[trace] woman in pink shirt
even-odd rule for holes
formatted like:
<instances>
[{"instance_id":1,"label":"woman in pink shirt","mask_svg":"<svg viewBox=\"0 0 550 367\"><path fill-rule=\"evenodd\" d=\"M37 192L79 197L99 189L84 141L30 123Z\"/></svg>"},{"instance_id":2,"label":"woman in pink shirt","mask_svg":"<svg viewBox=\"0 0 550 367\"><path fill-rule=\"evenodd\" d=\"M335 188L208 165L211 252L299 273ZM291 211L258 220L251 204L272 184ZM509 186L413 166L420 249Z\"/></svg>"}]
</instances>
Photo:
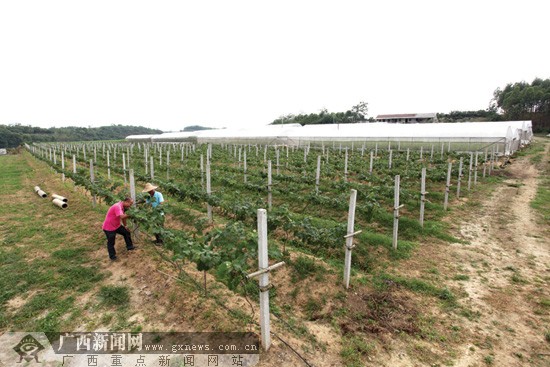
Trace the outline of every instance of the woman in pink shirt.
<instances>
[{"instance_id":1,"label":"woman in pink shirt","mask_svg":"<svg viewBox=\"0 0 550 367\"><path fill-rule=\"evenodd\" d=\"M115 248L116 233L123 235L125 241L127 250L130 251L136 248L132 243L131 234L127 226L127 221L128 215L124 213L126 209L132 206L133 202L132 198L126 197L125 199L111 206L108 211L104 222L102 228L106 235L107 239L107 246L109 257L113 261L117 259Z\"/></svg>"}]
</instances>

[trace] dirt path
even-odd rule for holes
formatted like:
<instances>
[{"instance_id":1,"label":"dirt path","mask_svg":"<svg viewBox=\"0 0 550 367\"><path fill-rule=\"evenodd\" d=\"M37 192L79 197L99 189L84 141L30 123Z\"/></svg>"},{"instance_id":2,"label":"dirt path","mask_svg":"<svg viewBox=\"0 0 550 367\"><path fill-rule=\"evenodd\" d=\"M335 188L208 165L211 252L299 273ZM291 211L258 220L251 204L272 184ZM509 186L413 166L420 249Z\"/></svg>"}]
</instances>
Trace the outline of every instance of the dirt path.
<instances>
[{"instance_id":1,"label":"dirt path","mask_svg":"<svg viewBox=\"0 0 550 367\"><path fill-rule=\"evenodd\" d=\"M462 303L474 312L465 324L473 336L455 365L460 367L489 365L506 366L550 366L550 345L544 338L549 329L548 304L549 297L550 243L545 236L545 229L537 223L537 215L529 205L536 193L539 172L525 156L515 160L508 168L510 176L482 205L474 216L460 225L460 236L469 243L465 244L451 244L451 254L458 265L457 270L469 278L461 284L467 294ZM546 158L550 144L546 144Z\"/></svg>"}]
</instances>

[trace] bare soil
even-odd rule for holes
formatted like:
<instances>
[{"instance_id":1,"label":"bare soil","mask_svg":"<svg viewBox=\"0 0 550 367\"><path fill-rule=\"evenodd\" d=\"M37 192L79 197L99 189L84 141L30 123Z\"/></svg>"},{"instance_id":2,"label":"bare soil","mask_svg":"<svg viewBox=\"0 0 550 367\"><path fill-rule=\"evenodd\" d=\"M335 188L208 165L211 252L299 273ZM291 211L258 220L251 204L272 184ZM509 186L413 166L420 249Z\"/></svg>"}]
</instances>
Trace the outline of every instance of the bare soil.
<instances>
[{"instance_id":1,"label":"bare soil","mask_svg":"<svg viewBox=\"0 0 550 367\"><path fill-rule=\"evenodd\" d=\"M539 173L525 156L512 161L511 165L507 167L508 177L482 204L468 219L460 223L458 236L468 242L451 244L449 250L451 258L460 273L469 276L468 280L460 282L467 296L461 301L479 316L471 320L464 320L463 325L469 332L470 337L462 347L462 353L458 357L455 365L461 367L486 365L490 361L499 366L550 366L550 345L545 339L545 334L550 328L548 307L541 306L541 301L550 297L549 284L550 276L550 240L547 236L547 229L539 225L539 219L529 204L536 194ZM546 145L546 159L550 145Z\"/></svg>"}]
</instances>

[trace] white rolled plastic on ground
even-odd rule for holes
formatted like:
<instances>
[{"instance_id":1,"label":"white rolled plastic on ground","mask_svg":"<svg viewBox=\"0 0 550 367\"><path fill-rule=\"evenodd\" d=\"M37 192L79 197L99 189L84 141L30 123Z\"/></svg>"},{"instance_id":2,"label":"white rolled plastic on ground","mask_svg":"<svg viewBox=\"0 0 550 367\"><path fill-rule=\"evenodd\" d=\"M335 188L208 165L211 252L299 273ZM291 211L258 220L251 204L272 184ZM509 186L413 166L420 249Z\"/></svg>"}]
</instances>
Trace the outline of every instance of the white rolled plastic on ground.
<instances>
[{"instance_id":1,"label":"white rolled plastic on ground","mask_svg":"<svg viewBox=\"0 0 550 367\"><path fill-rule=\"evenodd\" d=\"M66 203L67 201L68 203L68 199L62 196L56 194L52 194L52 198L54 199L58 199Z\"/></svg>"},{"instance_id":2,"label":"white rolled plastic on ground","mask_svg":"<svg viewBox=\"0 0 550 367\"><path fill-rule=\"evenodd\" d=\"M57 206L64 209L68 207L68 204L65 202L61 200L56 198L57 199L53 199L52 203Z\"/></svg>"},{"instance_id":3,"label":"white rolled plastic on ground","mask_svg":"<svg viewBox=\"0 0 550 367\"><path fill-rule=\"evenodd\" d=\"M41 190L39 186L36 186L35 185L34 190L37 194L43 198L46 198L47 196L47 194L43 191Z\"/></svg>"}]
</instances>

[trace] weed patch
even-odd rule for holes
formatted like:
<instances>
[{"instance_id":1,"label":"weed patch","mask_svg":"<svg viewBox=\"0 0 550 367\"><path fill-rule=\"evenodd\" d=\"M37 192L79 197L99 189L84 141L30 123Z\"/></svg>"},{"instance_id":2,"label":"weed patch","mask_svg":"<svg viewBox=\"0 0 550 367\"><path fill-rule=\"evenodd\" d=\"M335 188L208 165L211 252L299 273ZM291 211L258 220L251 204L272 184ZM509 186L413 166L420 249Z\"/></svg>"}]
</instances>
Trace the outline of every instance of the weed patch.
<instances>
[{"instance_id":1,"label":"weed patch","mask_svg":"<svg viewBox=\"0 0 550 367\"><path fill-rule=\"evenodd\" d=\"M128 288L124 286L101 286L99 293L99 297L103 305L110 306L115 306L124 307L128 305L130 300L130 297Z\"/></svg>"}]
</instances>

